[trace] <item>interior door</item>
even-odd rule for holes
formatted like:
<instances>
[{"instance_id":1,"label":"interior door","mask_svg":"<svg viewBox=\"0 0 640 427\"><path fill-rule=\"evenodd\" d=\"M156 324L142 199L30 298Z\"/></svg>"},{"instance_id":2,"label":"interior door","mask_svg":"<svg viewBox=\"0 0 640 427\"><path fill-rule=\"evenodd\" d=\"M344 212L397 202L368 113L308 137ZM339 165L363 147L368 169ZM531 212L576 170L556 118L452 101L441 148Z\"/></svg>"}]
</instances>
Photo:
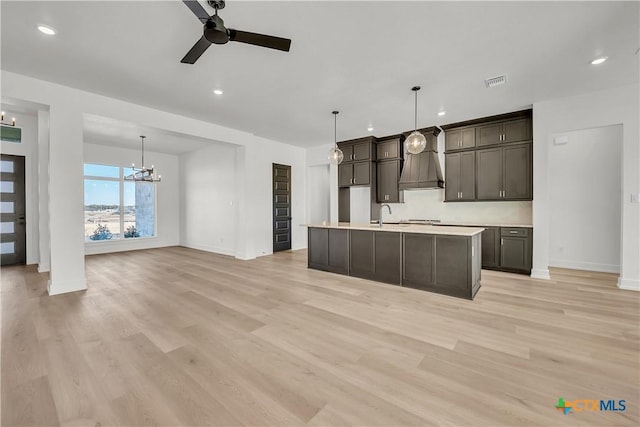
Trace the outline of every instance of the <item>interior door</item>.
<instances>
[{"instance_id":1,"label":"interior door","mask_svg":"<svg viewBox=\"0 0 640 427\"><path fill-rule=\"evenodd\" d=\"M24 264L26 260L26 235L25 212L25 176L24 172L25 162L24 157L2 154L0 160L0 265Z\"/></svg>"},{"instance_id":2,"label":"interior door","mask_svg":"<svg viewBox=\"0 0 640 427\"><path fill-rule=\"evenodd\" d=\"M272 184L273 192L273 251L291 250L291 167L287 165L273 164Z\"/></svg>"}]
</instances>

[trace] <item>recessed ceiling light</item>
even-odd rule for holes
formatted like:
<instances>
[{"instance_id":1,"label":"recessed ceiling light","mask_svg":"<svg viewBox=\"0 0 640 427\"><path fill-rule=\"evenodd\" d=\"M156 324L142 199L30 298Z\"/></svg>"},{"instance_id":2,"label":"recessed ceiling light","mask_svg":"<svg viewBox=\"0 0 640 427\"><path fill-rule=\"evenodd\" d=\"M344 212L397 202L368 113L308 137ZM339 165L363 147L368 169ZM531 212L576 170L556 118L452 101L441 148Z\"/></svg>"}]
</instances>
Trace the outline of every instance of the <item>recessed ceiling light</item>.
<instances>
[{"instance_id":1,"label":"recessed ceiling light","mask_svg":"<svg viewBox=\"0 0 640 427\"><path fill-rule=\"evenodd\" d=\"M56 33L55 29L52 28L47 26L41 25L39 27L38 25L38 30L43 33L47 35L55 35Z\"/></svg>"},{"instance_id":2,"label":"recessed ceiling light","mask_svg":"<svg viewBox=\"0 0 640 427\"><path fill-rule=\"evenodd\" d=\"M367 129L367 131L371 132L372 131L375 129L371 126L370 125Z\"/></svg>"},{"instance_id":3,"label":"recessed ceiling light","mask_svg":"<svg viewBox=\"0 0 640 427\"><path fill-rule=\"evenodd\" d=\"M439 117L440 116L444 116L446 113L446 111L441 111L437 113Z\"/></svg>"},{"instance_id":4,"label":"recessed ceiling light","mask_svg":"<svg viewBox=\"0 0 640 427\"><path fill-rule=\"evenodd\" d=\"M214 91L213 89L213 93L216 95L222 95L223 93L223 91L219 89L215 89Z\"/></svg>"},{"instance_id":5,"label":"recessed ceiling light","mask_svg":"<svg viewBox=\"0 0 640 427\"><path fill-rule=\"evenodd\" d=\"M591 61L591 65L598 65L603 63L609 58L605 56L604 57L600 57L595 59Z\"/></svg>"}]
</instances>

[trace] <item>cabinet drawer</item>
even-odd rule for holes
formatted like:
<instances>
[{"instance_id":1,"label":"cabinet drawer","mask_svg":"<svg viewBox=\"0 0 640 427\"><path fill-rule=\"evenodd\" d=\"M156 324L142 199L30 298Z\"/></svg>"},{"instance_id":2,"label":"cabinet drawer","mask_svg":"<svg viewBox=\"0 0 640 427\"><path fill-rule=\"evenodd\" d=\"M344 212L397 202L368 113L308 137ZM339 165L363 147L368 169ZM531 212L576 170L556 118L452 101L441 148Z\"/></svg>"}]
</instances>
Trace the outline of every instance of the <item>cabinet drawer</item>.
<instances>
[{"instance_id":1,"label":"cabinet drawer","mask_svg":"<svg viewBox=\"0 0 640 427\"><path fill-rule=\"evenodd\" d=\"M501 236L525 237L528 237L530 234L530 229L528 228L503 227L502 227L501 230Z\"/></svg>"}]
</instances>

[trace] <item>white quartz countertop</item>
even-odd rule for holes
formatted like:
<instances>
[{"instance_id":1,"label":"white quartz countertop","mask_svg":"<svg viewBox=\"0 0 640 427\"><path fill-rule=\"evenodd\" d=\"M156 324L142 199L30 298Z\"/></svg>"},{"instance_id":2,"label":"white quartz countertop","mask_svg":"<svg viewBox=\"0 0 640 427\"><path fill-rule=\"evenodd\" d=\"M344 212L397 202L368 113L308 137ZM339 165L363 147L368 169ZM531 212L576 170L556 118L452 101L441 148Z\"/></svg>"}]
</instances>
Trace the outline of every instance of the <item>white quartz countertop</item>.
<instances>
[{"instance_id":1,"label":"white quartz countertop","mask_svg":"<svg viewBox=\"0 0 640 427\"><path fill-rule=\"evenodd\" d=\"M480 233L485 229L480 227L444 226L439 225L397 224L390 224L386 223L381 227L376 224L363 224L341 223L322 223L320 224L304 224L308 227L317 228L328 228L375 231L397 232L410 233L446 235L467 236L472 236Z\"/></svg>"},{"instance_id":2,"label":"white quartz countertop","mask_svg":"<svg viewBox=\"0 0 640 427\"><path fill-rule=\"evenodd\" d=\"M530 228L534 227L530 224L499 223L475 222L449 221L443 220L442 223L446 225L459 226L463 226L486 227L512 227Z\"/></svg>"}]
</instances>

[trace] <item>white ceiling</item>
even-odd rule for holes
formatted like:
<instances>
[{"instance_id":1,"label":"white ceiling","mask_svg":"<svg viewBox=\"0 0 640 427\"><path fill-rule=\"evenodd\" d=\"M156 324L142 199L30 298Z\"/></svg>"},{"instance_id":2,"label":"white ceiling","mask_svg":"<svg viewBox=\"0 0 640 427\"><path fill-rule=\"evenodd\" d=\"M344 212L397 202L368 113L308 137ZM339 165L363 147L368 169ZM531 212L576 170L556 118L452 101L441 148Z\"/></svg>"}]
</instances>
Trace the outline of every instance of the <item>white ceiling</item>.
<instances>
[{"instance_id":1,"label":"white ceiling","mask_svg":"<svg viewBox=\"0 0 640 427\"><path fill-rule=\"evenodd\" d=\"M140 136L143 135L147 137L145 141L145 151L152 151L176 155L195 150L217 142L212 140L178 133L105 117L85 114L83 118L83 138L85 143L97 144L125 148L139 148L141 144Z\"/></svg>"},{"instance_id":2,"label":"white ceiling","mask_svg":"<svg viewBox=\"0 0 640 427\"><path fill-rule=\"evenodd\" d=\"M201 35L201 24L182 2L1 1L2 23L1 68L250 132L257 135L300 146L313 146L333 141L333 109L339 109L338 140L367 135L366 127L372 125L377 137L409 130L413 125L413 85L421 84L418 127L442 124L526 108L534 102L638 82L639 2L328 2L310 1L286 2L229 0L221 15L229 27L292 38L291 52L287 53L236 43L211 47L194 66L178 62ZM506 85L486 90L483 79L507 73ZM50 38L35 30L38 24L49 24L59 32ZM591 66L588 62L601 54L610 57L602 66ZM224 89L222 97L211 94L214 87ZM448 112L442 119L435 114L442 108ZM207 11L214 11L201 1Z\"/></svg>"}]
</instances>

